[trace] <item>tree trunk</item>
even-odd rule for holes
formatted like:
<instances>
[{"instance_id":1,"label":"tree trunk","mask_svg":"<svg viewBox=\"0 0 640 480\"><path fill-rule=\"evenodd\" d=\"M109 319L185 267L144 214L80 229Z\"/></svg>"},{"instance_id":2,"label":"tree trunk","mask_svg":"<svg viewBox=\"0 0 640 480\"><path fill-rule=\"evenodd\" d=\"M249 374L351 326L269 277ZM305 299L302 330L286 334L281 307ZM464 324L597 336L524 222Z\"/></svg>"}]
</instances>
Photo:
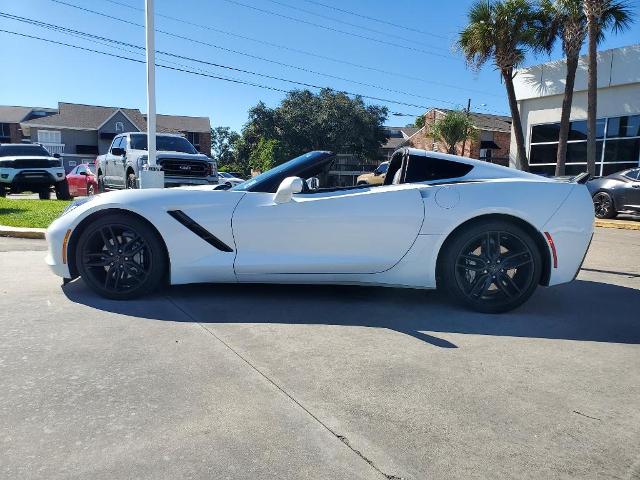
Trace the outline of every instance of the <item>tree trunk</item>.
<instances>
[{"instance_id":1,"label":"tree trunk","mask_svg":"<svg viewBox=\"0 0 640 480\"><path fill-rule=\"evenodd\" d=\"M557 162L555 174L557 176L565 175L566 156L567 150L567 144L570 128L570 117L574 90L575 80L579 57L579 50L574 54L567 57L567 69L566 82L562 107L559 135L559 140L557 156Z\"/></svg>"},{"instance_id":2,"label":"tree trunk","mask_svg":"<svg viewBox=\"0 0 640 480\"><path fill-rule=\"evenodd\" d=\"M592 11L587 17L588 29L588 88L587 129L587 170L593 176L595 175L596 155L596 127L597 105L597 43L598 31L597 20Z\"/></svg>"},{"instance_id":3,"label":"tree trunk","mask_svg":"<svg viewBox=\"0 0 640 480\"><path fill-rule=\"evenodd\" d=\"M511 68L501 70L507 92L512 119L512 123L517 149L516 167L521 170L525 171L529 171L529 166L526 154L525 144L521 120L517 103L513 81L513 69Z\"/></svg>"}]
</instances>

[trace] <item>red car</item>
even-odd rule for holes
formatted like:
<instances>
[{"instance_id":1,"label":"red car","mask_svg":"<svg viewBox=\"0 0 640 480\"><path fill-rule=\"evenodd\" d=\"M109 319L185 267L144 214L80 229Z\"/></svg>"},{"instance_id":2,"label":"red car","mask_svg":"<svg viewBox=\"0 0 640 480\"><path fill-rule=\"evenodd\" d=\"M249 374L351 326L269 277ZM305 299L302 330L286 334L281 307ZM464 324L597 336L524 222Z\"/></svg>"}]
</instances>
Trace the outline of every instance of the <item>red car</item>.
<instances>
[{"instance_id":1,"label":"red car","mask_svg":"<svg viewBox=\"0 0 640 480\"><path fill-rule=\"evenodd\" d=\"M79 196L88 196L93 195L98 192L98 187L97 178L88 164L82 164L75 167L66 177L68 183L70 195L74 197Z\"/></svg>"}]
</instances>

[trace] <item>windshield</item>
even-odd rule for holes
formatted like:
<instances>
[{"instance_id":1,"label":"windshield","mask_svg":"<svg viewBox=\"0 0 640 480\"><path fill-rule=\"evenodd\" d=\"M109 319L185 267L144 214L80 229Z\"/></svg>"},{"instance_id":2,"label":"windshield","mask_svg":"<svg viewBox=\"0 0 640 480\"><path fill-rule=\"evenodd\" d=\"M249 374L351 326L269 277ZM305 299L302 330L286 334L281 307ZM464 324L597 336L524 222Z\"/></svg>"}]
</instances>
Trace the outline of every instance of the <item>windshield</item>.
<instances>
[{"instance_id":1,"label":"windshield","mask_svg":"<svg viewBox=\"0 0 640 480\"><path fill-rule=\"evenodd\" d=\"M191 154L195 154L199 153L191 143L183 137L173 136L158 136L156 138L156 149L159 151L166 151L179 152ZM130 134L131 149L142 150L147 150L147 134Z\"/></svg>"},{"instance_id":2,"label":"windshield","mask_svg":"<svg viewBox=\"0 0 640 480\"><path fill-rule=\"evenodd\" d=\"M241 183L229 190L242 191L275 192L281 181L285 178L291 176L298 176L305 179L315 175L323 170L327 167L325 160L329 159L332 164L335 158L331 152L321 151L314 151L302 155L277 166L255 177Z\"/></svg>"},{"instance_id":3,"label":"windshield","mask_svg":"<svg viewBox=\"0 0 640 480\"><path fill-rule=\"evenodd\" d=\"M52 155L43 147L39 145L25 145L17 144L15 145L5 145L0 147L0 157L13 156L44 156L48 157Z\"/></svg>"}]
</instances>

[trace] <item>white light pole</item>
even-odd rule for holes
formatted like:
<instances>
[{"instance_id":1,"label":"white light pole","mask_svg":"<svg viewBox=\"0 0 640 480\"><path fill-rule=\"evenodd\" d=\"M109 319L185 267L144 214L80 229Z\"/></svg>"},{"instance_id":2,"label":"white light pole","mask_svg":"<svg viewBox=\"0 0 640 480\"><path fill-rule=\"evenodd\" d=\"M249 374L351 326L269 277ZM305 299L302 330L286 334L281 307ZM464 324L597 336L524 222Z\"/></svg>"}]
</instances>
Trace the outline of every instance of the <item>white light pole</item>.
<instances>
[{"instance_id":1,"label":"white light pole","mask_svg":"<svg viewBox=\"0 0 640 480\"><path fill-rule=\"evenodd\" d=\"M156 159L156 126L155 81L155 36L154 13L154 0L145 0L146 30L146 63L147 69L146 73L147 87L147 132L148 154L148 163L140 172L140 184L141 188L164 188L164 172L157 166Z\"/></svg>"}]
</instances>

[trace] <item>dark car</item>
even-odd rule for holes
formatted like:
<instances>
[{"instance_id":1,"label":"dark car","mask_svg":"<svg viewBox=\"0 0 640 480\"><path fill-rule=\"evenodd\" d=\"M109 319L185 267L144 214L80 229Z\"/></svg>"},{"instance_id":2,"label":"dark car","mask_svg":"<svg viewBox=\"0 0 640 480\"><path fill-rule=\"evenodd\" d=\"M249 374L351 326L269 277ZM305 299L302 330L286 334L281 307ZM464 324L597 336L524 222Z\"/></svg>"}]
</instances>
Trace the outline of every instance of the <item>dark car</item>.
<instances>
[{"instance_id":1,"label":"dark car","mask_svg":"<svg viewBox=\"0 0 640 480\"><path fill-rule=\"evenodd\" d=\"M586 184L593 199L596 217L606 219L615 217L620 213L625 213L640 214L640 168L626 170L604 177L592 180Z\"/></svg>"}]
</instances>

